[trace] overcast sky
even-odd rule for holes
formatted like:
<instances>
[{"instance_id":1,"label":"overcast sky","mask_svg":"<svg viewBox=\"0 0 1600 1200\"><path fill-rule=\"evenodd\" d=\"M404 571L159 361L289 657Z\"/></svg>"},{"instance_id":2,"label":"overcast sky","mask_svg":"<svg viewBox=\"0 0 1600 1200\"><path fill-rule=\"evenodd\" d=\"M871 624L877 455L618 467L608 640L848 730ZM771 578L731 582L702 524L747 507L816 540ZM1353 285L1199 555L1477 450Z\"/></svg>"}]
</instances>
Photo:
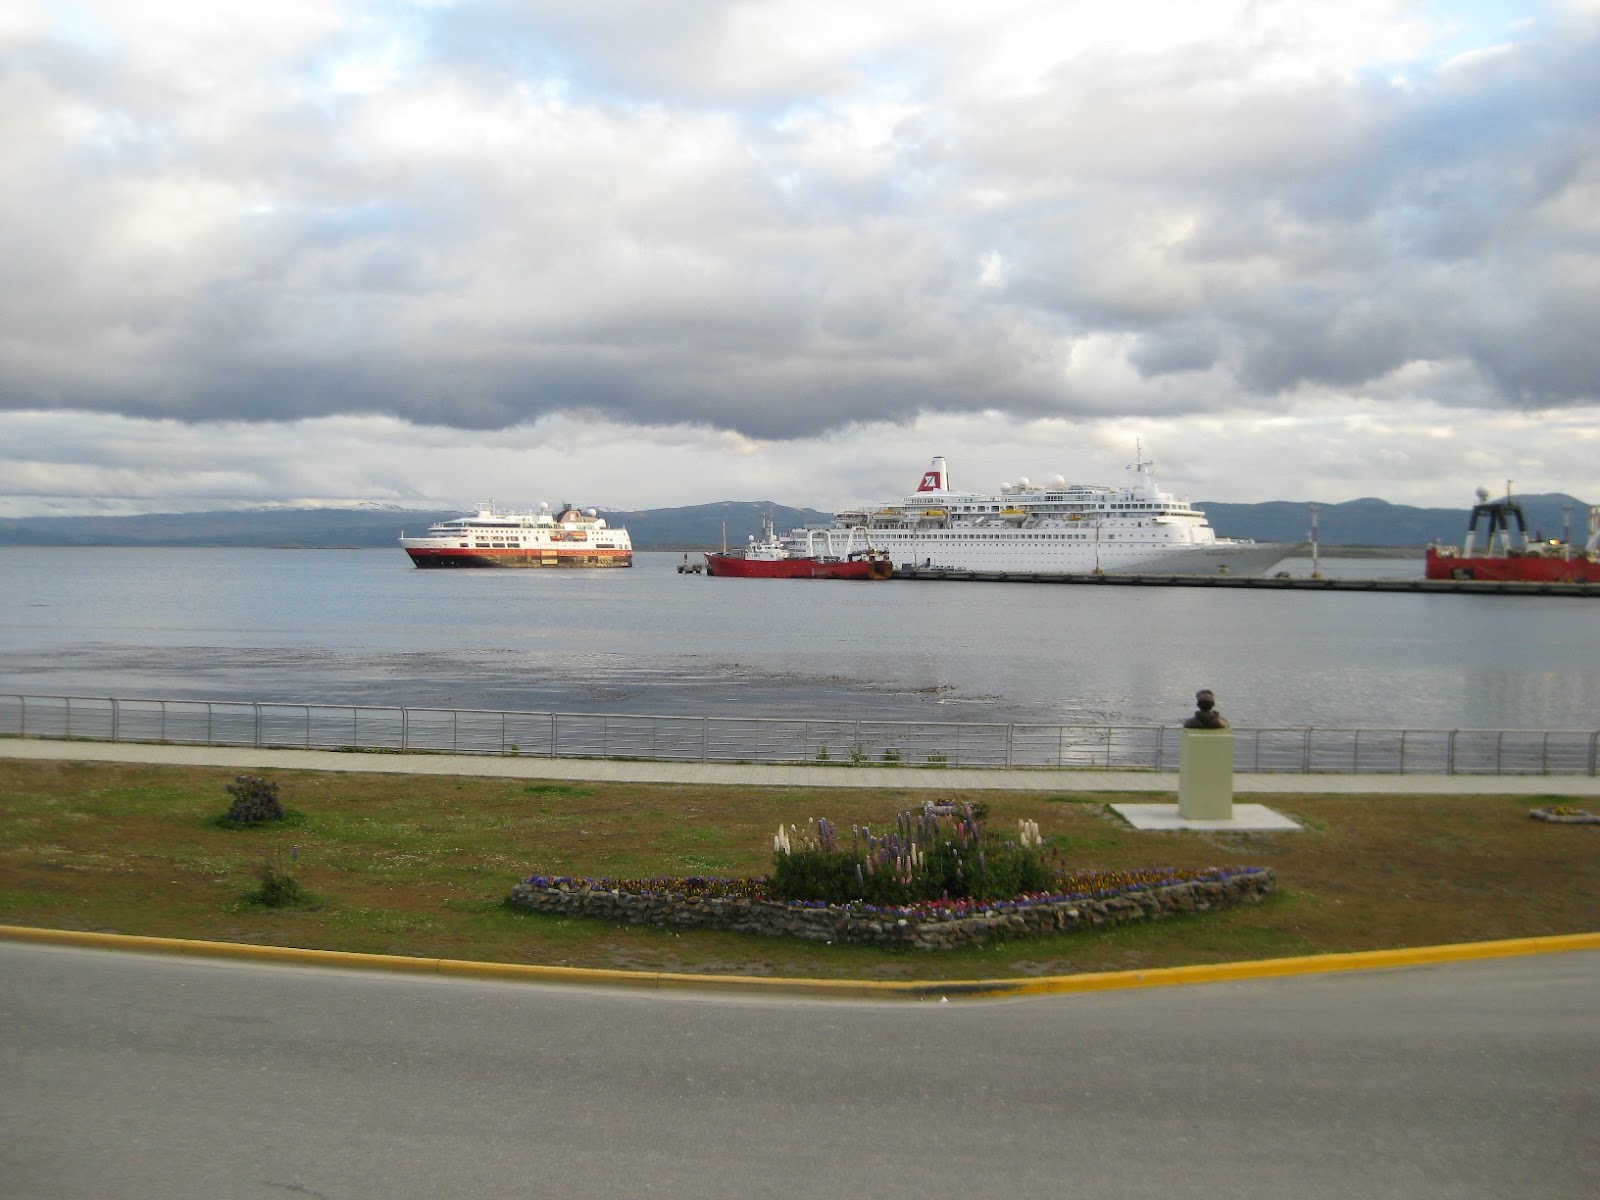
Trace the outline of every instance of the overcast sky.
<instances>
[{"instance_id":1,"label":"overcast sky","mask_svg":"<svg viewBox=\"0 0 1600 1200\"><path fill-rule=\"evenodd\" d=\"M1600 0L970 0L420 0L411 4L357 0L6 0L0 7L0 515L200 509L287 502L466 506L481 499L651 508L740 498L828 508L905 493L934 453L947 456L956 486L983 489L1023 476L1118 482L1139 438L1165 486L1196 501L1386 499L1463 507L1477 484L1600 499Z\"/></svg>"}]
</instances>

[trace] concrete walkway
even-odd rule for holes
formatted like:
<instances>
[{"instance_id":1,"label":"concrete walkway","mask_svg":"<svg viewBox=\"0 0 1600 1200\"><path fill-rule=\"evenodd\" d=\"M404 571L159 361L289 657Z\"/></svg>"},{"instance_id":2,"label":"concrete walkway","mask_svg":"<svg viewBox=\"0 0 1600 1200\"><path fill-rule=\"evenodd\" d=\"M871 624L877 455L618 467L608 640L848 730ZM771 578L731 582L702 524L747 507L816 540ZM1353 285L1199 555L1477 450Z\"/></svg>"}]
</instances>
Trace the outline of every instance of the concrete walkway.
<instances>
[{"instance_id":1,"label":"concrete walkway","mask_svg":"<svg viewBox=\"0 0 1600 1200\"><path fill-rule=\"evenodd\" d=\"M593 781L829 788L860 787L936 790L990 790L1177 794L1177 772L1034 769L952 769L869 766L715 764L470 755L365 753L67 740L0 738L0 758L209 766L244 770L283 769ZM1520 775L1516 776L1244 773L1235 775L1234 790L1237 795L1307 794L1554 795L1577 798L1600 798L1600 777L1573 775Z\"/></svg>"}]
</instances>

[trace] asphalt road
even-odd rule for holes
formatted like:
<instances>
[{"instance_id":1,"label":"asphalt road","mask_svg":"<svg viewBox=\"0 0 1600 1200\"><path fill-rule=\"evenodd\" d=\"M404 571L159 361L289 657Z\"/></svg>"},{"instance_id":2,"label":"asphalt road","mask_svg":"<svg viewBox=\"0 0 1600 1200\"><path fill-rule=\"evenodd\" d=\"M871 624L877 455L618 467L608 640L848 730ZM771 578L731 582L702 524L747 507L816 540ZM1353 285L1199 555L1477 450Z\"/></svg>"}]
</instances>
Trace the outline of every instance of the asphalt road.
<instances>
[{"instance_id":1,"label":"asphalt road","mask_svg":"<svg viewBox=\"0 0 1600 1200\"><path fill-rule=\"evenodd\" d=\"M1224 984L964 1003L847 1002L599 990L317 970L0 943L0 1193L12 1200L94 1197L231 1198L643 1197L1295 1197L1593 1198L1600 1157L1600 951Z\"/></svg>"}]
</instances>

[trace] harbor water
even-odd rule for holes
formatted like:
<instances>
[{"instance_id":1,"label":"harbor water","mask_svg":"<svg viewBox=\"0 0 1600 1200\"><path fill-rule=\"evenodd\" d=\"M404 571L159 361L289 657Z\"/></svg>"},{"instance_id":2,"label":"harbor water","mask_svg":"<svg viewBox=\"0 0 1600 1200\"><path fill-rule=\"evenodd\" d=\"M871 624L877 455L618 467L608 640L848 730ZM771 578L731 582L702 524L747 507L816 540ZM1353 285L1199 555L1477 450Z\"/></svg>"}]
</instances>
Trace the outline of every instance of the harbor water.
<instances>
[{"instance_id":1,"label":"harbor water","mask_svg":"<svg viewBox=\"0 0 1600 1200\"><path fill-rule=\"evenodd\" d=\"M1197 687L1213 688L1223 711L1238 725L1423 728L1596 729L1600 723L1600 611L1592 598L1111 587L972 582L728 580L678 572L681 554L638 553L633 570L418 571L399 550L0 548L0 692L53 695L285 701L546 711L840 717L884 720L1168 724L1188 716ZM1364 578L1420 576L1420 560L1322 558L1322 574ZM1276 568L1308 575L1309 559Z\"/></svg>"}]
</instances>

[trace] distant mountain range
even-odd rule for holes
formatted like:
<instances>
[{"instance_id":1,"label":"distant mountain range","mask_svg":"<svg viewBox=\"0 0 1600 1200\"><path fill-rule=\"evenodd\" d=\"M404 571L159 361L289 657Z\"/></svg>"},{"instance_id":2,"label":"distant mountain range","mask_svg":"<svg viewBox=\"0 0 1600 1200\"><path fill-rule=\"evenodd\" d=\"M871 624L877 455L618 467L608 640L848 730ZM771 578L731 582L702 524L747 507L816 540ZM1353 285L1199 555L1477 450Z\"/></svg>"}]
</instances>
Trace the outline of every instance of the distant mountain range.
<instances>
[{"instance_id":1,"label":"distant mountain range","mask_svg":"<svg viewBox=\"0 0 1600 1200\"><path fill-rule=\"evenodd\" d=\"M1336 504L1319 505L1317 516L1319 545L1332 546L1422 547L1432 541L1460 544L1470 517L1470 508L1423 508L1393 504L1377 498L1363 498ZM1308 541L1311 517L1308 503L1277 501L1253 504L1197 503L1220 534L1266 541ZM1539 494L1513 497L1522 507L1532 531L1543 538L1562 537L1564 520L1570 521L1571 535L1581 544L1587 536L1588 504L1564 494Z\"/></svg>"},{"instance_id":2,"label":"distant mountain range","mask_svg":"<svg viewBox=\"0 0 1600 1200\"><path fill-rule=\"evenodd\" d=\"M193 513L0 519L0 545L79 546L392 547L403 531L419 533L433 521L461 515L460 510L430 511L380 507L354 508L281 508ZM687 551L743 544L749 535L759 533L763 516L770 513L778 530L829 521L830 513L759 501L728 501L705 505L633 511L600 511L611 524L627 527L637 550ZM1460 542L1470 509L1419 508L1366 498L1318 507L1318 533L1321 546L1421 547L1434 540ZM1308 503L1277 501L1253 504L1198 502L1221 535L1269 541L1307 542L1312 518ZM1581 542L1586 536L1588 504L1564 494L1518 496L1532 527L1545 538L1562 536L1564 520L1570 520L1572 536Z\"/></svg>"}]
</instances>

